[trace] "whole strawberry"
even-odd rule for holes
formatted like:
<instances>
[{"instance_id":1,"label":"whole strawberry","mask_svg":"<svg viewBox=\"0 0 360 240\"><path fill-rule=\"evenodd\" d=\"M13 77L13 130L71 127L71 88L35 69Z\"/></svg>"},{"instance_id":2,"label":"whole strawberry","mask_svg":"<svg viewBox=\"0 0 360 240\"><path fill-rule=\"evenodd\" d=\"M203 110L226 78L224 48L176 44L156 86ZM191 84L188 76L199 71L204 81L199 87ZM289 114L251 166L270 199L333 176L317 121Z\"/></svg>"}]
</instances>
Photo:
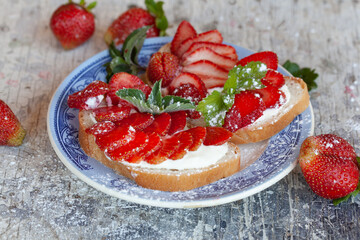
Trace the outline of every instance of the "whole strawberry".
<instances>
[{"instance_id":1,"label":"whole strawberry","mask_svg":"<svg viewBox=\"0 0 360 240\"><path fill-rule=\"evenodd\" d=\"M352 195L356 195L358 192L357 188L359 180L359 171L356 154L354 148L345 140L333 134L326 134L322 135L308 137L303 143L300 150L299 162L306 181L314 192L320 196L329 199L337 199L333 202L337 204L344 200L348 199Z\"/></svg>"},{"instance_id":2,"label":"whole strawberry","mask_svg":"<svg viewBox=\"0 0 360 240\"><path fill-rule=\"evenodd\" d=\"M152 26L147 32L147 37L165 36L165 31L168 27L168 23L162 7L163 3L162 1L156 2L153 0L145 0L146 10L141 8L132 8L128 10L115 19L108 29L104 37L105 41L109 46L113 41L117 45L123 43L129 34L135 30L142 27L147 26Z\"/></svg>"},{"instance_id":3,"label":"whole strawberry","mask_svg":"<svg viewBox=\"0 0 360 240\"><path fill-rule=\"evenodd\" d=\"M93 2L87 6L85 5L85 1L81 0L79 4L73 2L69 0L69 3L60 6L53 14L50 21L50 27L55 36L59 41L64 49L72 49L80 45L89 39L93 35L95 28L94 15L89 11L96 6L96 2Z\"/></svg>"},{"instance_id":4,"label":"whole strawberry","mask_svg":"<svg viewBox=\"0 0 360 240\"><path fill-rule=\"evenodd\" d=\"M21 145L26 133L25 131L16 117L10 108L4 101L0 100L0 145L17 146Z\"/></svg>"}]
</instances>

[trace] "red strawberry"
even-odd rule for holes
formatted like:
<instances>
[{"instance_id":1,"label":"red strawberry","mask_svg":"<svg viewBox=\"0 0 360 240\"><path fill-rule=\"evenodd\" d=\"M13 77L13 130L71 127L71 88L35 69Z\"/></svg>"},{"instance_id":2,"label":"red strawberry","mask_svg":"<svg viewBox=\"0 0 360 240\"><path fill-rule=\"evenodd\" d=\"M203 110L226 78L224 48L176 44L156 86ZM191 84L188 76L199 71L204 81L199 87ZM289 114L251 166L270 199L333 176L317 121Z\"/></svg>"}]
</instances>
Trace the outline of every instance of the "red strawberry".
<instances>
[{"instance_id":1,"label":"red strawberry","mask_svg":"<svg viewBox=\"0 0 360 240\"><path fill-rule=\"evenodd\" d=\"M223 87L227 79L223 78L219 78L205 75L199 75L199 76L204 83L206 88L209 89L217 87Z\"/></svg>"},{"instance_id":2,"label":"red strawberry","mask_svg":"<svg viewBox=\"0 0 360 240\"><path fill-rule=\"evenodd\" d=\"M153 154L150 155L144 160L151 164L158 164L168 159L169 156L174 153L179 143L179 140L175 135L168 137L162 139L161 144L161 148L153 153Z\"/></svg>"},{"instance_id":3,"label":"red strawberry","mask_svg":"<svg viewBox=\"0 0 360 240\"><path fill-rule=\"evenodd\" d=\"M86 87L86 88L81 91L77 92L73 94L68 97L68 106L71 108L86 109L86 110L90 109L94 109L98 107L98 106L104 98L104 95L108 93L109 89L108 84L105 83L101 81L95 81L91 83Z\"/></svg>"},{"instance_id":4,"label":"red strawberry","mask_svg":"<svg viewBox=\"0 0 360 240\"><path fill-rule=\"evenodd\" d=\"M227 79L228 75L228 71L214 63L207 60L201 60L190 64L183 67L183 71L185 72L189 72L198 75L201 79L201 76L209 76L217 78Z\"/></svg>"},{"instance_id":5,"label":"red strawberry","mask_svg":"<svg viewBox=\"0 0 360 240\"><path fill-rule=\"evenodd\" d=\"M170 53L164 52L158 52L154 54L153 54L150 59L147 70L147 75L150 82L154 83L162 79L162 87L167 87L176 76L180 73L181 69L180 62L177 56L174 55Z\"/></svg>"},{"instance_id":6,"label":"red strawberry","mask_svg":"<svg viewBox=\"0 0 360 240\"><path fill-rule=\"evenodd\" d=\"M171 122L170 127L168 131L168 134L171 135L175 133L184 129L186 125L186 119L187 115L185 111L177 111L175 112L171 112L169 113L171 117Z\"/></svg>"},{"instance_id":7,"label":"red strawberry","mask_svg":"<svg viewBox=\"0 0 360 240\"><path fill-rule=\"evenodd\" d=\"M141 8L133 8L128 10L122 14L116 19L112 23L107 30L104 37L105 41L108 45L114 41L116 45L123 43L129 34L135 30L142 27L147 26L153 25L147 32L147 37L155 37L159 36L159 29L156 28L155 23L155 18L147 11Z\"/></svg>"},{"instance_id":8,"label":"red strawberry","mask_svg":"<svg viewBox=\"0 0 360 240\"><path fill-rule=\"evenodd\" d=\"M152 133L156 133L162 136L166 135L170 127L171 121L171 115L165 112L155 116L155 120L153 121L151 125L144 129L144 132L149 134Z\"/></svg>"},{"instance_id":9,"label":"red strawberry","mask_svg":"<svg viewBox=\"0 0 360 240\"><path fill-rule=\"evenodd\" d=\"M218 30L210 30L212 31L205 32L197 35L193 37L187 39L182 42L176 51L175 55L179 56L177 57L182 57L182 56L190 47L193 43L198 42L206 42L221 43L223 40L223 38L221 34Z\"/></svg>"},{"instance_id":10,"label":"red strawberry","mask_svg":"<svg viewBox=\"0 0 360 240\"><path fill-rule=\"evenodd\" d=\"M192 136L189 132L183 131L175 134L174 136L177 137L179 142L176 148L172 154L168 156L168 158L174 160L181 159L187 152L187 151L192 144L193 143Z\"/></svg>"},{"instance_id":11,"label":"red strawberry","mask_svg":"<svg viewBox=\"0 0 360 240\"><path fill-rule=\"evenodd\" d=\"M221 145L229 141L233 134L229 131L224 128L220 127L206 127L206 136L204 141L203 144L207 146L212 145Z\"/></svg>"},{"instance_id":12,"label":"red strawberry","mask_svg":"<svg viewBox=\"0 0 360 240\"><path fill-rule=\"evenodd\" d=\"M192 145L189 146L189 151L196 151L201 145L204 141L206 136L206 129L207 128L198 126L198 127L191 128L185 131L188 132L192 135L192 141L193 139Z\"/></svg>"},{"instance_id":13,"label":"red strawberry","mask_svg":"<svg viewBox=\"0 0 360 240\"><path fill-rule=\"evenodd\" d=\"M188 94L176 94L175 90L180 88L182 85L186 85L190 86L191 85L197 89L201 98L200 100L204 97L206 96L207 90L202 80L196 75L191 73L183 72L174 79L173 80L169 86L169 93L175 95L187 98L189 97L194 99L189 99L195 101L196 97L194 95ZM181 90L181 92L185 92L185 90Z\"/></svg>"},{"instance_id":14,"label":"red strawberry","mask_svg":"<svg viewBox=\"0 0 360 240\"><path fill-rule=\"evenodd\" d=\"M208 60L229 71L231 69L236 65L237 59L233 59L219 54L209 48L205 47L202 47L195 50L191 53L184 57L183 55L182 59L182 63L184 67L185 66L198 61L203 60Z\"/></svg>"},{"instance_id":15,"label":"red strawberry","mask_svg":"<svg viewBox=\"0 0 360 240\"><path fill-rule=\"evenodd\" d=\"M138 152L134 155L128 158L127 161L133 163L137 163L141 161L147 159L145 158L161 148L161 138L156 133L152 133L148 135L148 139L144 148Z\"/></svg>"},{"instance_id":16,"label":"red strawberry","mask_svg":"<svg viewBox=\"0 0 360 240\"><path fill-rule=\"evenodd\" d=\"M86 130L87 133L95 135L95 136L108 134L109 132L113 131L116 127L115 123L114 123L110 121L106 121L102 122L99 122L95 124L91 127L87 129Z\"/></svg>"},{"instance_id":17,"label":"red strawberry","mask_svg":"<svg viewBox=\"0 0 360 240\"><path fill-rule=\"evenodd\" d=\"M14 146L18 146L21 145L26 134L26 132L22 126L21 125L17 118L10 108L4 101L0 100L0 123L1 121L0 128L0 145Z\"/></svg>"},{"instance_id":18,"label":"red strawberry","mask_svg":"<svg viewBox=\"0 0 360 240\"><path fill-rule=\"evenodd\" d=\"M80 45L89 39L93 34L95 29L95 25L94 16L90 11L96 4L96 2L92 3L87 7L85 6L85 2L81 1L81 4L77 4L70 1L69 3L60 6L52 15L50 22L50 27L52 31L55 36L59 41L64 49L72 49Z\"/></svg>"},{"instance_id":19,"label":"red strawberry","mask_svg":"<svg viewBox=\"0 0 360 240\"><path fill-rule=\"evenodd\" d=\"M354 150L351 145L341 138L332 134L324 134L326 135L313 136L309 137L303 142L300 150L299 163L305 178L305 179L313 191L320 196L329 199L336 199L344 197L353 192L357 187L359 180L359 171Z\"/></svg>"},{"instance_id":20,"label":"red strawberry","mask_svg":"<svg viewBox=\"0 0 360 240\"><path fill-rule=\"evenodd\" d=\"M105 121L110 121L114 122L119 121L123 119L128 117L130 113L131 108L127 106L111 106L107 107L103 107L99 108L93 110L95 117L96 121L100 122Z\"/></svg>"},{"instance_id":21,"label":"red strawberry","mask_svg":"<svg viewBox=\"0 0 360 240\"><path fill-rule=\"evenodd\" d=\"M120 126L125 125L131 125L135 130L140 131L141 131L150 125L151 125L154 120L154 118L152 114L148 113L142 113L138 112L140 113L133 113L129 115L130 116L120 121L116 122L116 125Z\"/></svg>"},{"instance_id":22,"label":"red strawberry","mask_svg":"<svg viewBox=\"0 0 360 240\"><path fill-rule=\"evenodd\" d=\"M127 101L120 99L116 94L116 93L119 89L128 88L133 88L138 89L144 92L147 97L151 93L151 88L147 85L138 77L125 72L118 72L120 73L115 73L111 78L109 82L109 86L110 90L109 94L108 94L111 99L112 105L122 104L123 105L130 105Z\"/></svg>"},{"instance_id":23,"label":"red strawberry","mask_svg":"<svg viewBox=\"0 0 360 240\"><path fill-rule=\"evenodd\" d=\"M248 63L254 61L259 61L267 65L267 68L270 69L276 70L278 66L278 59L277 55L273 52L269 51L265 51L263 52L255 53L242 59L239 61L238 61L236 65L239 65L244 66Z\"/></svg>"},{"instance_id":24,"label":"red strawberry","mask_svg":"<svg viewBox=\"0 0 360 240\"><path fill-rule=\"evenodd\" d=\"M187 39L194 37L197 35L196 31L190 23L186 21L182 21L179 25L173 39L171 43L171 52L175 54L176 55L177 50L182 42Z\"/></svg>"},{"instance_id":25,"label":"red strawberry","mask_svg":"<svg viewBox=\"0 0 360 240\"><path fill-rule=\"evenodd\" d=\"M194 42L189 48L183 55L182 58L184 58L186 57L194 51L198 49L199 48L205 47L210 49L219 54L223 56L225 56L235 60L239 59L238 58L235 48L231 46L225 44L209 42Z\"/></svg>"},{"instance_id":26,"label":"red strawberry","mask_svg":"<svg viewBox=\"0 0 360 240\"><path fill-rule=\"evenodd\" d=\"M135 131L131 126L127 125L125 126L121 126L117 127L112 131L107 134L97 136L96 138L96 142L99 147L102 151L107 150L111 151L123 145L127 144L135 138Z\"/></svg>"},{"instance_id":27,"label":"red strawberry","mask_svg":"<svg viewBox=\"0 0 360 240\"><path fill-rule=\"evenodd\" d=\"M285 101L285 95L282 91L277 88L272 86L270 86L260 89L252 90L256 93L259 93L264 103L266 108L275 108L281 106Z\"/></svg>"},{"instance_id":28,"label":"red strawberry","mask_svg":"<svg viewBox=\"0 0 360 240\"><path fill-rule=\"evenodd\" d=\"M145 148L149 140L149 139L148 135L143 132L139 131L141 132L136 132L135 135L134 139L126 144L112 150L108 150L107 153L113 161L127 161L140 152Z\"/></svg>"},{"instance_id":29,"label":"red strawberry","mask_svg":"<svg viewBox=\"0 0 360 240\"><path fill-rule=\"evenodd\" d=\"M234 104L226 114L223 127L227 129L232 132L233 132L252 123L262 116L263 112L266 108L260 96L251 91L244 91L235 95Z\"/></svg>"},{"instance_id":30,"label":"red strawberry","mask_svg":"<svg viewBox=\"0 0 360 240\"><path fill-rule=\"evenodd\" d=\"M284 76L280 73L276 71L271 70L269 69L266 74L266 76L260 81L266 86L273 86L277 88L278 88L282 87L285 83L285 81Z\"/></svg>"}]
</instances>

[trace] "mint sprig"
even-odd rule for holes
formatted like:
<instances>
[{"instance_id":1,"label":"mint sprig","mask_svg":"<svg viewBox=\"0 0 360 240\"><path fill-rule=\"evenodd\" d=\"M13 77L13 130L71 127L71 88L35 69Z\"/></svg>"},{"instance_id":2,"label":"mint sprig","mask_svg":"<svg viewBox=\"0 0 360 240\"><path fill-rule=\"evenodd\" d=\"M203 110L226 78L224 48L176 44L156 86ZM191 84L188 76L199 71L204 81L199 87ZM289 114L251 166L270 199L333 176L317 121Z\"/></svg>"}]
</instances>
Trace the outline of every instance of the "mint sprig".
<instances>
[{"instance_id":1,"label":"mint sprig","mask_svg":"<svg viewBox=\"0 0 360 240\"><path fill-rule=\"evenodd\" d=\"M161 91L161 80L155 83L150 94L147 99L145 95L141 90L135 89L121 89L116 92L116 95L132 104L141 112L146 112L154 114L159 114L165 112L171 112L185 110L190 110L195 108L194 104L189 100L176 96L168 95L162 98Z\"/></svg>"},{"instance_id":2,"label":"mint sprig","mask_svg":"<svg viewBox=\"0 0 360 240\"><path fill-rule=\"evenodd\" d=\"M153 0L145 0L145 4L147 8L148 11L155 16L155 24L156 26L160 31L159 35L161 36L165 36L166 34L166 30L168 27L168 21L165 15L165 13L163 9L163 6L164 2L160 1L156 2Z\"/></svg>"},{"instance_id":3,"label":"mint sprig","mask_svg":"<svg viewBox=\"0 0 360 240\"><path fill-rule=\"evenodd\" d=\"M244 66L239 65L230 70L228 75L228 79L225 83L223 91L214 91L209 95L201 101L199 103L196 108L197 111L201 112L207 125L210 126L223 126L226 113L232 106L235 98L235 94L239 93L242 91L253 89L260 89L266 87L261 83L261 79L266 76L267 69L266 65L260 62L250 62Z\"/></svg>"},{"instance_id":4,"label":"mint sprig","mask_svg":"<svg viewBox=\"0 0 360 240\"><path fill-rule=\"evenodd\" d=\"M127 37L123 45L121 50L117 49L113 41L109 46L109 54L113 60L105 64L107 73L106 79L109 81L113 74L120 72L126 72L131 74L136 75L142 70L144 69L138 62L138 56L145 40L147 30L152 26L145 26L134 31Z\"/></svg>"},{"instance_id":5,"label":"mint sprig","mask_svg":"<svg viewBox=\"0 0 360 240\"><path fill-rule=\"evenodd\" d=\"M288 71L295 77L297 77L302 78L307 85L308 89L308 91L310 91L317 88L317 84L315 81L319 75L315 72L315 69L305 68L300 68L299 65L289 60L287 60L283 65L284 68Z\"/></svg>"}]
</instances>

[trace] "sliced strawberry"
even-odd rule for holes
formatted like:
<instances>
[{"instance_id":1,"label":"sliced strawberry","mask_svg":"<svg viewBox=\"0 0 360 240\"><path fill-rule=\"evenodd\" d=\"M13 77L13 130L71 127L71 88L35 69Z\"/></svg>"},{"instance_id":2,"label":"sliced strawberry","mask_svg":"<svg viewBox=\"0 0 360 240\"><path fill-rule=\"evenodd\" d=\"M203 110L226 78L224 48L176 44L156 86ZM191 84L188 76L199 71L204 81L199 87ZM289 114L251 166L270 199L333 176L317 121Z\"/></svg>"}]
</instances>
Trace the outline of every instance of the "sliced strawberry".
<instances>
[{"instance_id":1,"label":"sliced strawberry","mask_svg":"<svg viewBox=\"0 0 360 240\"><path fill-rule=\"evenodd\" d=\"M206 135L205 139L203 143L205 146L214 145L221 145L229 141L233 134L229 131L221 127L206 127Z\"/></svg>"},{"instance_id":2,"label":"sliced strawberry","mask_svg":"<svg viewBox=\"0 0 360 240\"><path fill-rule=\"evenodd\" d=\"M218 30L212 30L197 35L191 38L184 40L180 45L177 50L175 54L179 57L183 57L182 56L189 48L193 43L198 42L206 42L221 43L223 40L223 38L221 34Z\"/></svg>"},{"instance_id":3,"label":"sliced strawberry","mask_svg":"<svg viewBox=\"0 0 360 240\"><path fill-rule=\"evenodd\" d=\"M171 121L171 115L165 112L155 116L155 118L151 125L144 129L144 132L149 134L152 133L156 133L162 136L166 135L170 127Z\"/></svg>"},{"instance_id":4,"label":"sliced strawberry","mask_svg":"<svg viewBox=\"0 0 360 240\"><path fill-rule=\"evenodd\" d=\"M145 159L148 163L153 164L158 164L168 159L169 156L174 153L179 143L179 140L175 135L168 137L162 139L162 141L161 148L152 154L150 155Z\"/></svg>"},{"instance_id":5,"label":"sliced strawberry","mask_svg":"<svg viewBox=\"0 0 360 240\"><path fill-rule=\"evenodd\" d=\"M119 121L129 116L131 108L127 106L110 106L108 107L104 107L98 108L93 110L94 115L95 113L95 118L97 122L108 121L113 121L111 122Z\"/></svg>"},{"instance_id":6,"label":"sliced strawberry","mask_svg":"<svg viewBox=\"0 0 360 240\"><path fill-rule=\"evenodd\" d=\"M263 115L263 111L266 109L265 105L259 95L251 91L244 91L235 95L234 104L226 114L223 127L227 129L232 132L234 132L241 128L246 126L252 123L256 120Z\"/></svg>"},{"instance_id":7,"label":"sliced strawberry","mask_svg":"<svg viewBox=\"0 0 360 240\"><path fill-rule=\"evenodd\" d=\"M196 30L193 27L189 22L184 20L180 23L174 36L174 38L171 43L171 48L170 48L172 53L176 54L177 51L182 41L183 42L185 40L196 36L197 34Z\"/></svg>"},{"instance_id":8,"label":"sliced strawberry","mask_svg":"<svg viewBox=\"0 0 360 240\"><path fill-rule=\"evenodd\" d=\"M189 72L197 75L208 76L214 77L217 78L227 79L228 73L228 71L214 63L207 60L201 60L190 64L183 67L183 72Z\"/></svg>"},{"instance_id":9,"label":"sliced strawberry","mask_svg":"<svg viewBox=\"0 0 360 240\"><path fill-rule=\"evenodd\" d=\"M267 68L270 69L276 70L278 66L278 59L277 55L273 52L269 51L265 51L263 52L255 53L242 59L238 61L236 65L239 65L244 66L250 62L257 61L259 61L267 65Z\"/></svg>"},{"instance_id":10,"label":"sliced strawberry","mask_svg":"<svg viewBox=\"0 0 360 240\"><path fill-rule=\"evenodd\" d=\"M110 91L108 95L111 99L112 103L112 105L122 104L123 105L129 105L126 101L119 98L116 94L116 93L119 89L128 88L133 88L138 89L144 92L147 97L151 93L151 88L147 85L138 77L124 72L119 72L121 73L115 73L111 78L109 84Z\"/></svg>"},{"instance_id":11,"label":"sliced strawberry","mask_svg":"<svg viewBox=\"0 0 360 240\"><path fill-rule=\"evenodd\" d=\"M135 130L140 131L151 125L154 120L154 116L152 114L148 113L142 113L138 112L140 113L134 113L130 114L127 118L125 118L120 121L116 122L116 125L120 126L125 125L131 125Z\"/></svg>"},{"instance_id":12,"label":"sliced strawberry","mask_svg":"<svg viewBox=\"0 0 360 240\"><path fill-rule=\"evenodd\" d=\"M256 93L259 93L264 103L266 108L273 108L281 106L285 101L285 96L284 92L283 92L277 88L272 86L267 86L267 87L260 89L252 90Z\"/></svg>"},{"instance_id":13,"label":"sliced strawberry","mask_svg":"<svg viewBox=\"0 0 360 240\"><path fill-rule=\"evenodd\" d=\"M158 134L154 133L152 133L148 135L148 140L146 146L140 151L136 154L127 159L127 161L133 163L137 163L144 159L148 156L152 154L159 149L160 149L161 145L161 139Z\"/></svg>"},{"instance_id":14,"label":"sliced strawberry","mask_svg":"<svg viewBox=\"0 0 360 240\"><path fill-rule=\"evenodd\" d=\"M186 125L186 119L187 115L185 111L178 111L174 112L171 112L169 113L171 117L171 122L170 127L167 134L171 135L175 133L184 129Z\"/></svg>"},{"instance_id":15,"label":"sliced strawberry","mask_svg":"<svg viewBox=\"0 0 360 240\"><path fill-rule=\"evenodd\" d=\"M178 138L179 142L179 143L174 151L168 158L174 160L181 159L187 152L187 151L192 144L193 143L192 136L189 132L183 131L175 134L174 136Z\"/></svg>"},{"instance_id":16,"label":"sliced strawberry","mask_svg":"<svg viewBox=\"0 0 360 240\"><path fill-rule=\"evenodd\" d=\"M217 87L223 87L227 79L223 78L218 78L210 76L204 75L198 75L204 83L207 89L209 89Z\"/></svg>"},{"instance_id":17,"label":"sliced strawberry","mask_svg":"<svg viewBox=\"0 0 360 240\"><path fill-rule=\"evenodd\" d=\"M221 55L224 56L228 57L237 61L238 57L235 48L231 46L225 44L208 42L194 42L189 48L183 55L182 58L185 58L194 51L200 48L204 47L208 48Z\"/></svg>"},{"instance_id":18,"label":"sliced strawberry","mask_svg":"<svg viewBox=\"0 0 360 240\"><path fill-rule=\"evenodd\" d=\"M192 139L193 141L191 145L189 147L189 151L195 151L201 146L205 139L206 135L206 129L207 128L198 126L198 127L191 128L185 131L188 132L192 135Z\"/></svg>"},{"instance_id":19,"label":"sliced strawberry","mask_svg":"<svg viewBox=\"0 0 360 240\"><path fill-rule=\"evenodd\" d=\"M188 110L186 111L187 115L190 119L199 119L201 117L201 113L193 109L194 110Z\"/></svg>"},{"instance_id":20,"label":"sliced strawberry","mask_svg":"<svg viewBox=\"0 0 360 240\"><path fill-rule=\"evenodd\" d=\"M260 81L266 86L273 86L277 88L278 88L282 87L285 83L285 81L284 76L280 73L276 71L270 70L268 70L265 77Z\"/></svg>"},{"instance_id":21,"label":"sliced strawberry","mask_svg":"<svg viewBox=\"0 0 360 240\"><path fill-rule=\"evenodd\" d=\"M107 150L111 151L123 145L127 144L135 138L135 131L131 126L127 125L128 126L121 126L117 127L112 131L107 134L101 135L96 137L96 142L99 147L102 151Z\"/></svg>"},{"instance_id":22,"label":"sliced strawberry","mask_svg":"<svg viewBox=\"0 0 360 240\"><path fill-rule=\"evenodd\" d=\"M115 123L114 123L110 121L102 121L104 122L99 122L95 124L91 127L87 129L86 130L87 133L91 134L96 136L103 135L107 134L115 129L116 127Z\"/></svg>"},{"instance_id":23,"label":"sliced strawberry","mask_svg":"<svg viewBox=\"0 0 360 240\"><path fill-rule=\"evenodd\" d=\"M203 60L208 60L229 71L231 69L236 65L237 59L232 59L228 57L221 55L217 53L211 49L206 47L202 47L197 49L185 57L183 55L182 59L182 63L184 67L185 66L198 61Z\"/></svg>"},{"instance_id":24,"label":"sliced strawberry","mask_svg":"<svg viewBox=\"0 0 360 240\"><path fill-rule=\"evenodd\" d=\"M94 109L98 107L98 106L104 98L104 95L108 93L109 91L109 86L105 82L99 81L95 81L91 83L86 87L86 88L71 95L69 95L68 100L68 106L71 108L86 109L86 110L90 109Z\"/></svg>"},{"instance_id":25,"label":"sliced strawberry","mask_svg":"<svg viewBox=\"0 0 360 240\"><path fill-rule=\"evenodd\" d=\"M116 148L112 150L107 150L107 154L112 160L117 161L126 161L134 156L143 150L146 146L149 140L147 139L149 139L148 135L143 132L139 131L141 132L135 132L135 136L134 139L126 144Z\"/></svg>"},{"instance_id":26,"label":"sliced strawberry","mask_svg":"<svg viewBox=\"0 0 360 240\"><path fill-rule=\"evenodd\" d=\"M202 98L206 96L207 90L202 80L196 75L191 73L183 72L174 79L173 80L169 86L169 93L172 94L174 93L175 89L179 88L182 85L188 84L192 84L198 91L201 97ZM191 97L191 95L181 96L183 95L179 95L177 96L187 97Z\"/></svg>"},{"instance_id":27,"label":"sliced strawberry","mask_svg":"<svg viewBox=\"0 0 360 240\"><path fill-rule=\"evenodd\" d=\"M162 87L167 87L175 77L179 74L181 70L180 61L178 57L170 53L164 52L158 52L154 54L150 58L147 70L147 75L150 82L154 83L162 79Z\"/></svg>"}]
</instances>

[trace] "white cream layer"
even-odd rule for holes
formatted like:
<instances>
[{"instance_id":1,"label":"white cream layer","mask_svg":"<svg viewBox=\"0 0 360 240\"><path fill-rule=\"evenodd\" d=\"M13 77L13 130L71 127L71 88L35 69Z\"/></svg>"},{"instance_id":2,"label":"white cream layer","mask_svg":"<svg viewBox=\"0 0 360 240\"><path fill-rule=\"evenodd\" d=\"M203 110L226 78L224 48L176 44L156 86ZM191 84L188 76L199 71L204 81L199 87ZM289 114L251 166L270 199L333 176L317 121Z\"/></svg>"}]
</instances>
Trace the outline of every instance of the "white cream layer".
<instances>
[{"instance_id":1,"label":"white cream layer","mask_svg":"<svg viewBox=\"0 0 360 240\"><path fill-rule=\"evenodd\" d=\"M138 167L150 169L158 169L177 170L198 169L207 167L217 163L221 159L225 156L228 151L228 147L229 147L227 143L219 146L209 146L201 145L197 151L188 151L186 155L182 158L177 160L173 160L169 159L159 164L150 164L144 161L136 164L123 161L122 164L133 167Z\"/></svg>"}]
</instances>

